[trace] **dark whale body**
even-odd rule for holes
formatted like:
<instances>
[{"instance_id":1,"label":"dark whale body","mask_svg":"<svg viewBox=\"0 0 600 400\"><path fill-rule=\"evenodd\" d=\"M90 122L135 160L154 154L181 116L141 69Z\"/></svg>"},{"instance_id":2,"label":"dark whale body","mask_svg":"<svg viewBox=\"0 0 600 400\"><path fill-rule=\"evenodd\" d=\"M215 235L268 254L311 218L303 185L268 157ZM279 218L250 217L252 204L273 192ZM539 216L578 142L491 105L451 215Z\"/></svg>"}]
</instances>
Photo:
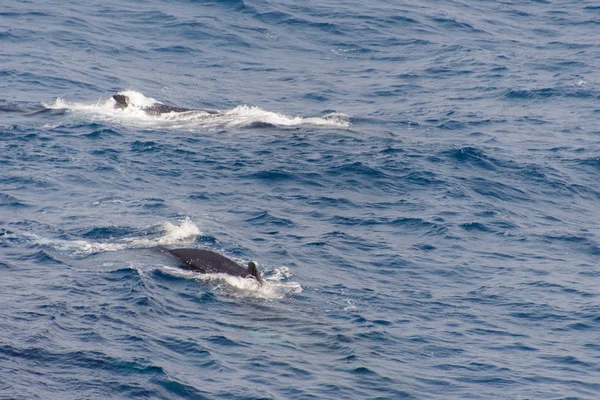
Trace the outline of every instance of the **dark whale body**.
<instances>
[{"instance_id":1,"label":"dark whale body","mask_svg":"<svg viewBox=\"0 0 600 400\"><path fill-rule=\"evenodd\" d=\"M210 114L217 114L219 111L211 110L198 110L186 108L170 106L157 102L150 106L141 109L149 115L157 116L166 113L175 112L179 113L184 112L189 112L193 111L202 112ZM117 109L124 109L128 107L130 103L129 97L121 94L117 94L112 96L116 103L114 107Z\"/></svg>"},{"instance_id":2,"label":"dark whale body","mask_svg":"<svg viewBox=\"0 0 600 400\"><path fill-rule=\"evenodd\" d=\"M263 281L257 267L256 263L250 261L246 269L223 255L210 251L206 250L186 248L165 250L178 258L183 264L184 268L203 273L224 273L235 276L244 277L254 277L261 285Z\"/></svg>"}]
</instances>

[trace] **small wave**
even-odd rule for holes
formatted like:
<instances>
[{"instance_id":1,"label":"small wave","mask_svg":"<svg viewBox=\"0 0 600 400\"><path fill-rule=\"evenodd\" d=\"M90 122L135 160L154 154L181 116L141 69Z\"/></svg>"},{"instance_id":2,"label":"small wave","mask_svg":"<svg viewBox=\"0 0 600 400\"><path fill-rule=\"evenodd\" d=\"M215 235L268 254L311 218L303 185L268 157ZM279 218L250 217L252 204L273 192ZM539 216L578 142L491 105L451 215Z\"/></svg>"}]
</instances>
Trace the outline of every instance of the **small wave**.
<instances>
[{"instance_id":1,"label":"small wave","mask_svg":"<svg viewBox=\"0 0 600 400\"><path fill-rule=\"evenodd\" d=\"M229 110L194 110L178 112L174 111L156 115L148 115L144 109L160 102L135 91L130 90L119 93L129 97L131 103L124 109L114 109L115 101L111 98L93 103L77 103L58 98L51 104L41 103L46 109L65 109L74 114L93 121L101 120L105 122L122 124L147 129L175 129L192 130L223 127L230 128L244 127L251 128L260 128L272 126L281 127L294 127L307 125L345 128L350 126L349 116L342 113L331 112L319 117L312 117L290 116L266 110L256 106L241 105Z\"/></svg>"},{"instance_id":2,"label":"small wave","mask_svg":"<svg viewBox=\"0 0 600 400\"><path fill-rule=\"evenodd\" d=\"M0 192L0 207L29 207L26 203L11 195L3 193Z\"/></svg>"},{"instance_id":3,"label":"small wave","mask_svg":"<svg viewBox=\"0 0 600 400\"><path fill-rule=\"evenodd\" d=\"M561 97L569 98L590 99L596 97L596 93L589 90L580 89L585 85L585 81L578 81L573 84L573 87L555 88L546 88L525 90L510 89L504 93L504 98L510 100L538 100Z\"/></svg>"}]
</instances>

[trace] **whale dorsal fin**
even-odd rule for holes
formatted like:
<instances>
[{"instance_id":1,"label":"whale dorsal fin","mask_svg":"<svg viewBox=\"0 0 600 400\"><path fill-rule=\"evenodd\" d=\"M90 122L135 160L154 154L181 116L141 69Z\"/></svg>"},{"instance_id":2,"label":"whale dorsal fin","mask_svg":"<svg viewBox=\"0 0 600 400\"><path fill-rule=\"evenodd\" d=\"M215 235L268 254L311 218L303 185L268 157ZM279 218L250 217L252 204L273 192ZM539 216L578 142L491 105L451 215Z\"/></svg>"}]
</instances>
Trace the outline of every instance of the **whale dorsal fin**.
<instances>
[{"instance_id":1,"label":"whale dorsal fin","mask_svg":"<svg viewBox=\"0 0 600 400\"><path fill-rule=\"evenodd\" d=\"M115 108L123 109L127 107L129 104L129 97L124 95L118 94L114 95L113 94L113 99L116 101Z\"/></svg>"},{"instance_id":2,"label":"whale dorsal fin","mask_svg":"<svg viewBox=\"0 0 600 400\"><path fill-rule=\"evenodd\" d=\"M260 272L258 270L257 265L254 261L250 261L248 264L248 271L261 285L265 282L262 279Z\"/></svg>"}]
</instances>

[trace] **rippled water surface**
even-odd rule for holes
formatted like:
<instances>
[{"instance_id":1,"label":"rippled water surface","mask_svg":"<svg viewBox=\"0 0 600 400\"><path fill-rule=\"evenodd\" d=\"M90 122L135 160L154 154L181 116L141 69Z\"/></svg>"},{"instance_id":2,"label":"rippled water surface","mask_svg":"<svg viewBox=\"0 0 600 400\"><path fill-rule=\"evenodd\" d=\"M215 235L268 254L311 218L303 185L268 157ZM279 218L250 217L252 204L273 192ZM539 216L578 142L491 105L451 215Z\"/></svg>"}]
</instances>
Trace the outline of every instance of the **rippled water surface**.
<instances>
[{"instance_id":1,"label":"rippled water surface","mask_svg":"<svg viewBox=\"0 0 600 400\"><path fill-rule=\"evenodd\" d=\"M600 6L594 1L305 1L236 0L150 1L140 2L3 2L0 12L0 399L134 398L237 399L598 399L600 392L600 88ZM231 276L188 272L160 248L191 247L213 250L240 262L257 261L266 283ZM156 102L194 110L150 115L145 110ZM131 106L116 110L112 94L127 94Z\"/></svg>"}]
</instances>

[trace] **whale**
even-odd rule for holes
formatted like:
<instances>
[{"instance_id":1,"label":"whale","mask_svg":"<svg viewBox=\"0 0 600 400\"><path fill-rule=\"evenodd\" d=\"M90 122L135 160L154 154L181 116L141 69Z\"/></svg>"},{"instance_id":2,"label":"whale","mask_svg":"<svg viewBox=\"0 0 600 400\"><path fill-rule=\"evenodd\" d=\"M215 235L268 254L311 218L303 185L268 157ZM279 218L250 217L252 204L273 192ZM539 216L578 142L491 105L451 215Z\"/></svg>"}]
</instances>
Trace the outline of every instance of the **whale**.
<instances>
[{"instance_id":1,"label":"whale","mask_svg":"<svg viewBox=\"0 0 600 400\"><path fill-rule=\"evenodd\" d=\"M147 114L153 116L158 116L162 114L176 112L174 113L191 112L201 112L211 114L218 114L219 112L215 110L203 110L178 107L167 105L156 101L153 105L140 108ZM130 98L128 96L121 94L116 94L112 96L115 101L114 109L124 109L128 108L131 104Z\"/></svg>"},{"instance_id":2,"label":"whale","mask_svg":"<svg viewBox=\"0 0 600 400\"><path fill-rule=\"evenodd\" d=\"M180 248L176 249L166 249L165 251L171 254L179 259L185 269L203 273L224 273L229 275L247 278L251 277L255 279L262 285L264 282L258 269L257 264L253 261L249 262L247 268L242 266L230 259L220 254L208 250L189 248Z\"/></svg>"}]
</instances>

